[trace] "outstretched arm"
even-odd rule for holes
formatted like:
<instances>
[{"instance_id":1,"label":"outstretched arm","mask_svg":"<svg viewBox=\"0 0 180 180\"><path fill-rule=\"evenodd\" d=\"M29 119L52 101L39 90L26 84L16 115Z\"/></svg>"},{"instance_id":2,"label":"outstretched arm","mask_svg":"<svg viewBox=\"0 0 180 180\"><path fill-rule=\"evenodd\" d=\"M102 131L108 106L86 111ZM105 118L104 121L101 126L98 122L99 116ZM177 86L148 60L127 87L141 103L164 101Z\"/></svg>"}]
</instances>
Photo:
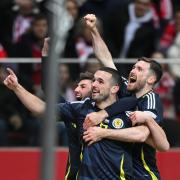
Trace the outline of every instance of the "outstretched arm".
<instances>
[{"instance_id":1,"label":"outstretched arm","mask_svg":"<svg viewBox=\"0 0 180 180\"><path fill-rule=\"evenodd\" d=\"M12 90L16 94L20 101L24 104L26 108L36 115L42 115L44 113L45 109L45 102L40 99L34 95L29 92L18 83L18 81L17 77L13 71L9 68L7 68L7 70L9 74L4 81L4 85L8 88Z\"/></svg>"},{"instance_id":2,"label":"outstretched arm","mask_svg":"<svg viewBox=\"0 0 180 180\"><path fill-rule=\"evenodd\" d=\"M139 123L142 124L146 125L149 129L150 131L150 135L148 139L147 138L147 143L151 145L156 149L159 151L166 151L168 150L170 146L165 133L164 131L155 121L147 112L135 111L136 112L132 112L130 118L133 124Z\"/></svg>"},{"instance_id":3,"label":"outstretched arm","mask_svg":"<svg viewBox=\"0 0 180 180\"><path fill-rule=\"evenodd\" d=\"M92 41L95 54L98 59L104 66L114 68L112 69L116 69L116 68L114 64L113 60L108 48L100 35L97 29L96 24L96 16L92 14L87 14L84 18L86 26L88 27L91 33L92 37Z\"/></svg>"}]
</instances>

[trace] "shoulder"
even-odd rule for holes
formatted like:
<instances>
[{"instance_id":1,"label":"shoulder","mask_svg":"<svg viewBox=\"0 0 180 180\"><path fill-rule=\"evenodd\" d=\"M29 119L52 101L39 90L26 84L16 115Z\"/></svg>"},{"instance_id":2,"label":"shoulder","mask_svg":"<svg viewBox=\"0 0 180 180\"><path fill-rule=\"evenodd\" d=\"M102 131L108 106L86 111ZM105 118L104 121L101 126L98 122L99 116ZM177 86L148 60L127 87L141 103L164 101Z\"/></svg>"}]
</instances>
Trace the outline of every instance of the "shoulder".
<instances>
[{"instance_id":1,"label":"shoulder","mask_svg":"<svg viewBox=\"0 0 180 180\"><path fill-rule=\"evenodd\" d=\"M148 109L155 109L158 102L159 103L160 102L160 98L158 94L152 91L150 92L145 95L144 95L142 99L143 99L144 104L146 104Z\"/></svg>"},{"instance_id":2,"label":"shoulder","mask_svg":"<svg viewBox=\"0 0 180 180\"><path fill-rule=\"evenodd\" d=\"M80 101L73 101L69 103L71 104L81 105L89 102L92 100L89 98L85 98L84 100Z\"/></svg>"}]
</instances>

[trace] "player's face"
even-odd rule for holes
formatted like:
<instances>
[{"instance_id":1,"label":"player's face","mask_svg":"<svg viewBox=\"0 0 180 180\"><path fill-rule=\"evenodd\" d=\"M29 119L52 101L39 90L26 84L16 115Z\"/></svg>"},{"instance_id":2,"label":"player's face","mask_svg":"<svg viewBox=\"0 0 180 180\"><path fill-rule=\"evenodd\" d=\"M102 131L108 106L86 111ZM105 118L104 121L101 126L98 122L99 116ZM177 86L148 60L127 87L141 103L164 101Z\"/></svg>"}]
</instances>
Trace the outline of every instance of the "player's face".
<instances>
[{"instance_id":1,"label":"player's face","mask_svg":"<svg viewBox=\"0 0 180 180\"><path fill-rule=\"evenodd\" d=\"M137 93L138 92L143 89L146 85L147 84L147 80L150 74L150 64L144 61L138 61L133 67L129 75L128 82L127 90L133 92Z\"/></svg>"},{"instance_id":2,"label":"player's face","mask_svg":"<svg viewBox=\"0 0 180 180\"><path fill-rule=\"evenodd\" d=\"M84 79L86 80L81 80L78 84L74 91L75 93L76 99L78 100L82 100L86 98L87 97L91 97L92 89L92 81L87 79L88 80Z\"/></svg>"},{"instance_id":3,"label":"player's face","mask_svg":"<svg viewBox=\"0 0 180 180\"><path fill-rule=\"evenodd\" d=\"M111 87L111 79L112 75L110 73L103 71L97 71L94 75L94 80L92 84L92 99L96 101L97 102L101 102L107 99L108 99L109 95L110 95Z\"/></svg>"}]
</instances>

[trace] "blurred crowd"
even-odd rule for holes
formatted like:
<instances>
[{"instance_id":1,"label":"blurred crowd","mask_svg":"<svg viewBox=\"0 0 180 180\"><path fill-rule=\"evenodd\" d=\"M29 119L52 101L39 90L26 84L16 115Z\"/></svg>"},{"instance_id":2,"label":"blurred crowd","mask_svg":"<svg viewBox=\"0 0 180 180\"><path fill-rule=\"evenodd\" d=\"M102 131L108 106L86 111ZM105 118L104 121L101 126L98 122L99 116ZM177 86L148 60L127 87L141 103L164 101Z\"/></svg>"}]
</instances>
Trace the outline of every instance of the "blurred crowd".
<instances>
[{"instance_id":1,"label":"blurred crowd","mask_svg":"<svg viewBox=\"0 0 180 180\"><path fill-rule=\"evenodd\" d=\"M79 64L63 64L59 65L58 71L61 78L58 82L60 94L68 101L75 101L74 90L79 73L86 70L94 73L101 65L89 63L89 58L95 58L93 50L90 33L83 23L82 17L87 14L94 13L98 18L98 29L106 43L114 59L115 58L123 58L128 61L128 58L136 58L144 56L160 60L180 58L180 0L65 0L65 6L73 20L74 24L69 31L64 51L62 55L65 58L78 58ZM41 58L41 51L45 37L49 36L49 23L47 5L48 1L42 0L0 0L0 59L15 57L19 59L20 62L21 58ZM0 146L16 146L20 145L35 146L39 145L41 119L36 118L24 108L13 93L3 86L2 82L6 74L5 67L10 66L16 73L21 83L30 91L43 98L43 94L41 86L41 64L17 63L15 64L0 64ZM180 145L178 138L180 130L180 64L169 64L163 63L164 74L159 84L155 90L159 93L163 103L164 108L165 128L172 146L176 146ZM131 64L115 64L125 77L131 68ZM57 126L59 134L64 134L63 128L63 124L59 123ZM63 145L67 144L66 138L58 138L58 144Z\"/></svg>"}]
</instances>

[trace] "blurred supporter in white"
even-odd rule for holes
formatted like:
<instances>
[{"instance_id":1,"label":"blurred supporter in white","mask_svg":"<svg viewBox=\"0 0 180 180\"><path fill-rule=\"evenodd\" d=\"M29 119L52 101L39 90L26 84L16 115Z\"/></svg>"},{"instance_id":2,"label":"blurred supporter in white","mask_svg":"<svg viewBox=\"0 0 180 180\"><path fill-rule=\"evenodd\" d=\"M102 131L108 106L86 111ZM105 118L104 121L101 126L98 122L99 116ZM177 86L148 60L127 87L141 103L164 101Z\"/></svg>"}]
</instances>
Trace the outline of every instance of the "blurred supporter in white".
<instances>
[{"instance_id":1,"label":"blurred supporter in white","mask_svg":"<svg viewBox=\"0 0 180 180\"><path fill-rule=\"evenodd\" d=\"M155 47L156 34L156 30L154 26L153 16L153 12L151 6L151 0L135 0L134 2L129 4L126 6L120 7L113 10L109 18L109 27L108 25L109 30L107 35L105 36L108 40L108 45L112 54L113 57L120 57L135 58L143 56L149 57L154 51Z\"/></svg>"},{"instance_id":2,"label":"blurred supporter in white","mask_svg":"<svg viewBox=\"0 0 180 180\"><path fill-rule=\"evenodd\" d=\"M158 30L155 26L153 17L153 13L152 7L151 0L136 0L126 5L116 7L109 13L108 18L107 28L104 35L104 38L111 53L114 58L136 58L145 56L146 57L150 57L155 50ZM116 66L121 72L123 76L128 77L128 72L132 69L131 64L123 64Z\"/></svg>"},{"instance_id":3,"label":"blurred supporter in white","mask_svg":"<svg viewBox=\"0 0 180 180\"><path fill-rule=\"evenodd\" d=\"M162 64L163 71L163 75L161 79L155 89L155 91L159 94L163 104L164 114L164 118L167 119L175 120L175 111L174 106L173 91L175 84L175 79L169 68L168 64ZM152 54L152 58L156 59L160 61L165 59L165 56L160 52L155 52Z\"/></svg>"}]
</instances>

